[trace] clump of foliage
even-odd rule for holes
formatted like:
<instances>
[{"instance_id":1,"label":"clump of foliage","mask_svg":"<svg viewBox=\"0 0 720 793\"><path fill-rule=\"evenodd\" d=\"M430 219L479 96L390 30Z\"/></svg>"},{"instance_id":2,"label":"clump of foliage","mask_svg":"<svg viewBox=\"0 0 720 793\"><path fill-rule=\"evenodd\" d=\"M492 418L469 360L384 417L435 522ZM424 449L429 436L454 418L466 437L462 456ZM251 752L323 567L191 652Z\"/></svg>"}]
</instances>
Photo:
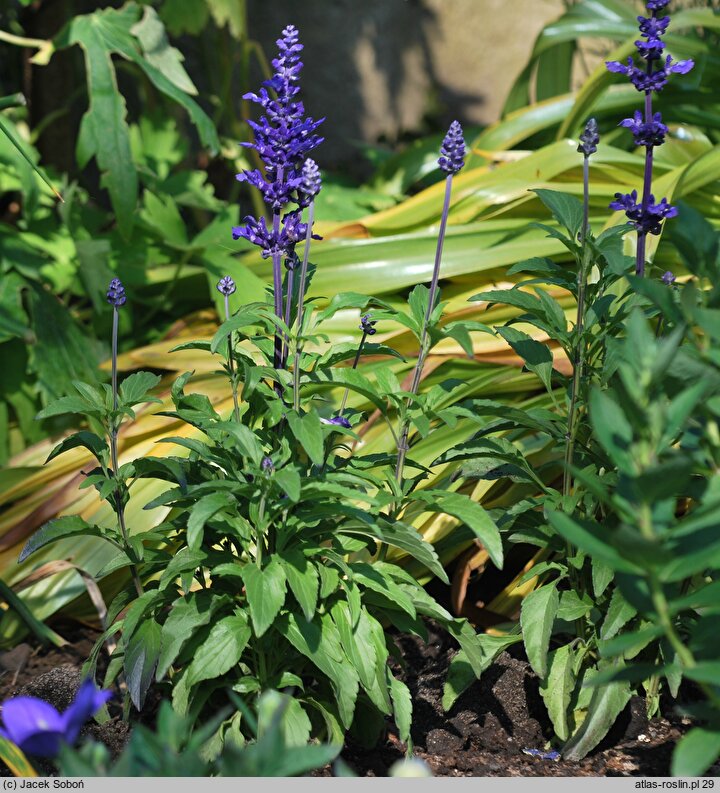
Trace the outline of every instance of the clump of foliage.
<instances>
[{"instance_id":1,"label":"clump of foliage","mask_svg":"<svg viewBox=\"0 0 720 793\"><path fill-rule=\"evenodd\" d=\"M564 463L558 486L544 484L539 494L515 504L499 524L513 543L536 545L540 552L526 577L539 577L540 585L523 600L520 622L528 659L541 680L541 691L565 758L579 760L602 740L640 683L644 688L649 716L659 713L661 689L676 698L683 678L696 683L703 693L703 704L682 707L708 726L694 728L680 743L673 761L674 774L698 774L706 770L720 754L720 697L717 644L710 627L716 621L720 559L712 525L716 522L717 400L719 382L717 372L716 283L720 272L717 231L689 209L686 228L675 233L692 280L679 287L672 272L646 277L646 236L661 234L663 220L679 214L664 198L657 202L651 192L653 154L668 132L659 113L653 113L652 94L664 87L671 72L688 73L693 61L677 63L662 55L669 17L658 16L669 0L649 0L649 17L639 17L642 40L636 42L645 67L610 62L609 70L626 73L645 98L645 111L621 122L646 151L643 195L618 193L610 208L625 210L630 223L593 235L588 223L589 159L598 149L597 125L592 119L579 139L584 165L584 203L554 190L537 193L564 231L545 226L576 258L576 277L548 259L534 259L512 268L531 277L513 289L480 293L475 299L503 303L520 309L519 317L496 329L550 391L561 381L568 411L512 410L488 402L475 404L491 421L462 452L465 476L486 476L489 464L512 466L514 476L536 483L521 452L507 436L508 430L542 434ZM553 359L547 347L513 326L517 321L535 327L559 344L572 364L572 373L565 377L553 370ZM560 305L540 287L540 281L571 293L578 307L571 331ZM636 257L623 255L622 239L631 230L637 233Z\"/></svg>"},{"instance_id":2,"label":"clump of foliage","mask_svg":"<svg viewBox=\"0 0 720 793\"><path fill-rule=\"evenodd\" d=\"M445 582L448 578L432 546L409 523L418 512L456 515L484 542L497 566L503 565L498 528L478 503L448 489L421 487L428 471L414 461L406 442L411 421L425 435L436 425L458 421L463 409L443 407L444 387L418 394L422 354L409 392L387 371L373 382L355 369L360 355L399 356L394 349L368 341L378 322L397 320L413 331L424 351L451 335L468 344L472 323L439 325L443 304L436 304L444 233L454 173L462 169L465 145L460 125L453 124L442 146L439 164L447 175L445 204L431 289L419 285L410 295L408 313L356 292L336 295L322 312L305 302L305 289L312 276L313 205L322 183L316 164L306 156L321 141L315 132L320 122L305 118L299 95L300 51L297 30L284 29L274 75L254 97L265 113L254 127L256 147L266 171L247 171L239 176L259 188L272 213L272 222L250 216L231 233L255 243L273 263L274 281L266 302L248 302L232 315L227 302L237 286L225 275L216 285L225 303L226 319L211 341L187 342L180 347L220 356L234 402L230 417L218 414L206 396L187 392L193 373L184 373L172 386L173 418L201 432L199 439L182 435L164 439L180 448L178 456L140 459L119 466L116 449L118 427L157 382L154 375L138 371L117 385L114 362L112 384L98 390L76 382L77 395L54 401L41 416L73 413L85 416L96 431L80 431L60 443L52 457L82 444L99 462L83 484L96 487L117 514L117 528L93 526L76 516L52 520L26 543L21 559L59 538L89 534L113 543L119 552L102 573L128 568L133 582L109 607L106 629L86 667L92 673L105 639L120 635L106 677L106 685L123 671L131 703L140 711L153 682L169 695L175 712L192 720L226 701L228 690L256 700L263 691L290 691L286 716L297 741L324 734L338 744L350 728L365 742L373 742L390 715L409 748L412 705L409 691L387 663L398 652L386 630L388 625L425 637L424 616L436 619L459 641L469 668L479 675L485 659L473 628L438 605L409 573L387 559L388 547L404 550ZM340 387L363 395L384 415L391 404L399 409L398 447L395 455L350 453L360 415L346 404L334 415L326 394ZM132 532L123 515L133 484L144 477L167 481L171 487L145 506L170 506L167 520L150 531ZM347 306L364 310L361 345L347 343L322 351L323 323ZM232 738L240 742L248 726L237 709L217 727L218 746ZM107 291L116 327L126 294L117 278ZM294 250L304 240L302 261Z\"/></svg>"}]
</instances>

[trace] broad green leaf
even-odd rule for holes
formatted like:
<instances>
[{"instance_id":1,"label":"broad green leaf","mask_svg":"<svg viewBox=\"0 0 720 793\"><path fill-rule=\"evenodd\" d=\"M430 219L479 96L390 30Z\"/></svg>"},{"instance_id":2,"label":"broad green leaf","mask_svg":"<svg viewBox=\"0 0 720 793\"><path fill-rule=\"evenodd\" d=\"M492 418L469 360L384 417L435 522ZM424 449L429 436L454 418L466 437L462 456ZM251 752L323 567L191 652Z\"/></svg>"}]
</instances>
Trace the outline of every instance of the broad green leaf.
<instances>
[{"instance_id":1,"label":"broad green leaf","mask_svg":"<svg viewBox=\"0 0 720 793\"><path fill-rule=\"evenodd\" d=\"M148 397L148 393L160 383L160 376L144 371L140 371L130 375L121 382L118 391L119 397L119 401L123 404L131 407L141 402L149 401Z\"/></svg>"},{"instance_id":2,"label":"broad green leaf","mask_svg":"<svg viewBox=\"0 0 720 793\"><path fill-rule=\"evenodd\" d=\"M186 713L191 692L194 685L205 680L211 680L222 676L239 663L241 656L251 637L252 632L244 615L236 615L223 618L213 626L207 638L196 650L192 661L174 688L172 698L174 710L182 714Z\"/></svg>"},{"instance_id":3,"label":"broad green leaf","mask_svg":"<svg viewBox=\"0 0 720 793\"><path fill-rule=\"evenodd\" d=\"M286 591L286 576L284 570L277 557L273 557L263 570L250 563L246 564L242 570L242 575L245 586L253 626L256 636L261 637L273 623L285 601Z\"/></svg>"},{"instance_id":4,"label":"broad green leaf","mask_svg":"<svg viewBox=\"0 0 720 793\"><path fill-rule=\"evenodd\" d=\"M322 465L324 458L324 438L321 423L316 413L308 413L301 417L296 412L288 411L287 418L291 431L315 465Z\"/></svg>"},{"instance_id":5,"label":"broad green leaf","mask_svg":"<svg viewBox=\"0 0 720 793\"><path fill-rule=\"evenodd\" d=\"M566 228L571 239L575 240L583 222L583 210L582 203L575 197L559 191L540 189L533 190L543 203L551 212L557 221Z\"/></svg>"},{"instance_id":6,"label":"broad green leaf","mask_svg":"<svg viewBox=\"0 0 720 793\"><path fill-rule=\"evenodd\" d=\"M557 589L554 585L550 584L535 590L525 597L522 603L520 622L528 659L533 669L540 678L545 678L547 673L547 660L549 644L553 625L559 604L559 597Z\"/></svg>"},{"instance_id":7,"label":"broad green leaf","mask_svg":"<svg viewBox=\"0 0 720 793\"><path fill-rule=\"evenodd\" d=\"M413 493L413 498L423 502L434 508L460 520L471 529L473 533L483 544L497 568L502 569L503 563L503 553L502 544L497 526L486 510L479 504L463 494L448 491L428 490L420 490Z\"/></svg>"},{"instance_id":8,"label":"broad green leaf","mask_svg":"<svg viewBox=\"0 0 720 793\"><path fill-rule=\"evenodd\" d=\"M552 389L552 383L553 355L549 348L544 344L533 339L527 334L512 327L497 327L497 332L523 360L528 369L538 375L543 384L550 393Z\"/></svg>"},{"instance_id":9,"label":"broad green leaf","mask_svg":"<svg viewBox=\"0 0 720 793\"><path fill-rule=\"evenodd\" d=\"M93 454L100 463L108 464L109 454L109 447L105 440L94 433L83 430L72 435L66 438L52 450L45 462L47 463L61 454L75 448L85 448Z\"/></svg>"},{"instance_id":10,"label":"broad green leaf","mask_svg":"<svg viewBox=\"0 0 720 793\"><path fill-rule=\"evenodd\" d=\"M138 711L142 710L149 687L153 680L154 674L160 651L161 629L154 619L146 619L131 637L125 648L125 652L123 666L129 694L132 701Z\"/></svg>"},{"instance_id":11,"label":"broad green leaf","mask_svg":"<svg viewBox=\"0 0 720 793\"><path fill-rule=\"evenodd\" d=\"M193 95L197 94L197 90L182 64L184 59L181 52L169 44L164 26L157 13L151 6L144 6L142 19L131 28L131 33L140 41L144 57L172 83L187 94Z\"/></svg>"},{"instance_id":12,"label":"broad green leaf","mask_svg":"<svg viewBox=\"0 0 720 793\"><path fill-rule=\"evenodd\" d=\"M88 524L79 515L57 518L48 522L30 537L24 546L18 558L19 563L23 561L36 551L48 544L67 537L80 535L107 538L99 527Z\"/></svg>"},{"instance_id":13,"label":"broad green leaf","mask_svg":"<svg viewBox=\"0 0 720 793\"><path fill-rule=\"evenodd\" d=\"M227 596L218 596L205 591L189 593L175 601L162 627L160 652L156 672L156 681L162 680L170 667L175 661L183 646L199 628L209 623L219 608L227 602Z\"/></svg>"},{"instance_id":14,"label":"broad green leaf","mask_svg":"<svg viewBox=\"0 0 720 793\"><path fill-rule=\"evenodd\" d=\"M601 629L600 634L601 639L606 640L610 639L617 635L620 630L636 615L637 611L623 596L619 589L614 589L605 616Z\"/></svg>"},{"instance_id":15,"label":"broad green leaf","mask_svg":"<svg viewBox=\"0 0 720 793\"><path fill-rule=\"evenodd\" d=\"M574 670L575 656L571 645L564 645L548 654L548 668L547 677L540 683L540 691L557 737L563 741L567 741L569 737L568 710L576 682Z\"/></svg>"},{"instance_id":16,"label":"broad green leaf","mask_svg":"<svg viewBox=\"0 0 720 793\"><path fill-rule=\"evenodd\" d=\"M393 704L394 718L400 740L404 742L407 746L410 752L412 749L411 731L412 719L412 700L410 692L408 688L404 683L388 673L390 684L390 691Z\"/></svg>"},{"instance_id":17,"label":"broad green leaf","mask_svg":"<svg viewBox=\"0 0 720 793\"><path fill-rule=\"evenodd\" d=\"M678 743L673 754L671 770L671 775L679 777L694 777L704 775L720 755L720 730L697 727L690 730Z\"/></svg>"},{"instance_id":18,"label":"broad green leaf","mask_svg":"<svg viewBox=\"0 0 720 793\"><path fill-rule=\"evenodd\" d=\"M374 683L376 659L369 623L365 611L361 608L360 617L355 624L348 604L339 599L330 609L331 615L338 631L344 652L354 667L358 674L360 682L366 690L372 688Z\"/></svg>"},{"instance_id":19,"label":"broad green leaf","mask_svg":"<svg viewBox=\"0 0 720 793\"><path fill-rule=\"evenodd\" d=\"M187 522L187 540L190 550L199 550L203 540L203 533L206 523L218 513L226 509L230 509L236 501L230 494L220 491L202 496L192 507Z\"/></svg>"},{"instance_id":20,"label":"broad green leaf","mask_svg":"<svg viewBox=\"0 0 720 793\"><path fill-rule=\"evenodd\" d=\"M319 577L315 565L311 562L299 551L285 551L278 557L284 570L290 590L298 602L307 620L311 621L314 615L317 603L319 586Z\"/></svg>"},{"instance_id":21,"label":"broad green leaf","mask_svg":"<svg viewBox=\"0 0 720 793\"><path fill-rule=\"evenodd\" d=\"M588 714L580 727L565 745L562 750L562 755L565 760L576 762L580 760L596 747L609 731L629 701L632 693L629 685L625 682L613 682L605 686L595 689L590 704Z\"/></svg>"}]
</instances>

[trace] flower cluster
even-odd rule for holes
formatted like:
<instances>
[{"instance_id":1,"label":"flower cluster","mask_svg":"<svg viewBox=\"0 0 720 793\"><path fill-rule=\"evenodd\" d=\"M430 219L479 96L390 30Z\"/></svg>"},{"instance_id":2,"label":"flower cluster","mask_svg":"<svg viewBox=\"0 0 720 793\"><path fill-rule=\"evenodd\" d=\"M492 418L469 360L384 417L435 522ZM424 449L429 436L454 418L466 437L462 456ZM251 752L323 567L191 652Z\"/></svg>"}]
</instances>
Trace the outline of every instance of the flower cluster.
<instances>
[{"instance_id":1,"label":"flower cluster","mask_svg":"<svg viewBox=\"0 0 720 793\"><path fill-rule=\"evenodd\" d=\"M371 313L367 313L361 316L361 320L359 328L367 335L374 335L377 331L374 326L377 324L377 320L373 320Z\"/></svg>"},{"instance_id":2,"label":"flower cluster","mask_svg":"<svg viewBox=\"0 0 720 793\"><path fill-rule=\"evenodd\" d=\"M243 171L237 178L257 188L277 218L270 229L263 218L245 217L243 225L232 229L233 239L243 238L260 247L264 258L291 254L296 243L304 238L307 228L301 221L298 208L286 213L280 223L280 215L289 204L294 203L301 207L305 206L320 189L319 172L314 162L305 166L307 154L324 140L315 132L324 119L315 120L306 116L303 102L298 99L299 89L298 82L303 65L299 58L303 47L299 42L297 29L293 26L287 26L278 41L279 55L271 62L276 72L257 93L248 93L244 97L260 105L264 112L259 121L249 121L256 142L243 144L256 150L265 167L265 175L259 170Z\"/></svg>"},{"instance_id":3,"label":"flower cluster","mask_svg":"<svg viewBox=\"0 0 720 793\"><path fill-rule=\"evenodd\" d=\"M664 219L674 217L678 214L677 208L669 204L664 197L656 204L654 195L650 194L645 202L637 203L638 193L634 190L629 194L616 193L614 201L609 205L612 210L624 210L633 227L641 234L648 234L659 235L661 230L661 223Z\"/></svg>"},{"instance_id":4,"label":"flower cluster","mask_svg":"<svg viewBox=\"0 0 720 793\"><path fill-rule=\"evenodd\" d=\"M90 678L83 682L70 706L61 714L51 705L35 697L21 696L4 701L2 708L2 717L4 728L0 728L0 736L12 742L27 754L42 757L53 757L58 754L61 743L75 744L81 729L91 716L103 706L111 696L111 691L99 691Z\"/></svg>"},{"instance_id":5,"label":"flower cluster","mask_svg":"<svg viewBox=\"0 0 720 793\"><path fill-rule=\"evenodd\" d=\"M600 138L596 118L589 119L583 132L579 137L580 142L577 149L578 153L583 153L586 159L597 151L597 147L600 141Z\"/></svg>"},{"instance_id":6,"label":"flower cluster","mask_svg":"<svg viewBox=\"0 0 720 793\"><path fill-rule=\"evenodd\" d=\"M461 125L458 121L453 121L450 126L441 146L438 162L441 169L449 175L458 173L465 165L464 159L466 151L466 146Z\"/></svg>"},{"instance_id":7,"label":"flower cluster","mask_svg":"<svg viewBox=\"0 0 720 793\"><path fill-rule=\"evenodd\" d=\"M645 63L637 66L631 56L625 64L615 61L606 62L609 71L626 75L638 91L645 94L644 114L636 110L632 118L626 118L619 124L632 132L636 146L646 148L643 196L638 204L637 191L627 194L617 193L609 208L624 210L631 224L638 233L638 242L636 262L636 273L643 276L645 265L645 239L648 234L658 235L661 231L663 219L675 216L678 211L663 198L657 204L651 192L654 147L662 145L668 130L659 112L653 113L652 104L653 92L658 93L664 88L671 73L685 74L694 67L693 60L674 61L670 55L664 55L665 46L662 37L667 31L670 21L669 16L658 16L669 4L670 0L646 0L646 7L650 16L638 16L639 30L642 37L635 42L638 54Z\"/></svg>"},{"instance_id":8,"label":"flower cluster","mask_svg":"<svg viewBox=\"0 0 720 793\"><path fill-rule=\"evenodd\" d=\"M119 278L113 278L109 284L107 292L107 300L109 304L116 308L118 308L125 304L127 298L126 297L125 289Z\"/></svg>"}]
</instances>

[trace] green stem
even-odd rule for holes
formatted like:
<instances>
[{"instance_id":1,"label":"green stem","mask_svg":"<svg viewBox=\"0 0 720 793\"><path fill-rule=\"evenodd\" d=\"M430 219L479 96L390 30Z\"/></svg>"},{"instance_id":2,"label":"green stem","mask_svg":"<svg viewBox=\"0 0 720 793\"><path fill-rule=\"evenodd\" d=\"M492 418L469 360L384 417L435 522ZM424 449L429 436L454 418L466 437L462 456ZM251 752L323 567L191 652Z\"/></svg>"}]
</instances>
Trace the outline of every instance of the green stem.
<instances>
[{"instance_id":1,"label":"green stem","mask_svg":"<svg viewBox=\"0 0 720 793\"><path fill-rule=\"evenodd\" d=\"M233 333L231 331L228 337L228 366L230 374L232 392L234 409L234 416L235 422L240 423L240 418L239 405L238 400L237 385L234 368L233 347ZM225 317L226 321L230 319L229 302L229 295L224 295Z\"/></svg>"},{"instance_id":2,"label":"green stem","mask_svg":"<svg viewBox=\"0 0 720 793\"><path fill-rule=\"evenodd\" d=\"M300 404L300 360L302 352L302 345L300 340L304 316L304 306L310 248L312 237L312 230L314 219L314 200L308 206L307 227L298 293L298 304L296 322L297 332L295 358L293 371L294 409L299 412Z\"/></svg>"},{"instance_id":3,"label":"green stem","mask_svg":"<svg viewBox=\"0 0 720 793\"><path fill-rule=\"evenodd\" d=\"M420 348L413 375L410 393L415 396L418 391L421 375L429 349L427 336L430 319L434 306L438 285L441 261L450 203L453 175L449 174L446 179L445 195L440 224L433 273L427 307L423 323L420 340ZM409 423L407 418L408 402L402 422L396 463L395 478L402 490L402 485L404 465L408 449Z\"/></svg>"}]
</instances>

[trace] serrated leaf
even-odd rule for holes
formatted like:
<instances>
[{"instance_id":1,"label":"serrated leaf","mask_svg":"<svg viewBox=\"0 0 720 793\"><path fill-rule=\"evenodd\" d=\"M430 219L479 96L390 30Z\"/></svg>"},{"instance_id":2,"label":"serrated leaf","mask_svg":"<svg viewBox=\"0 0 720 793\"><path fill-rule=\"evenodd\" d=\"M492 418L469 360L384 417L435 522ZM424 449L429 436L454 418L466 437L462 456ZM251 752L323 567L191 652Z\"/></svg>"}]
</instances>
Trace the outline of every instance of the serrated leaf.
<instances>
[{"instance_id":1,"label":"serrated leaf","mask_svg":"<svg viewBox=\"0 0 720 793\"><path fill-rule=\"evenodd\" d=\"M244 650L252 636L252 632L244 615L232 615L224 618L214 625L206 639L196 650L191 663L174 688L172 696L173 706L178 713L186 714L192 689L197 683L220 677L238 664Z\"/></svg>"},{"instance_id":2,"label":"serrated leaf","mask_svg":"<svg viewBox=\"0 0 720 793\"><path fill-rule=\"evenodd\" d=\"M308 413L301 417L296 412L288 411L287 418L291 431L303 448L312 462L316 465L322 465L324 458L324 438L321 421L316 413Z\"/></svg>"},{"instance_id":3,"label":"serrated leaf","mask_svg":"<svg viewBox=\"0 0 720 793\"><path fill-rule=\"evenodd\" d=\"M559 604L559 595L557 589L554 585L546 585L535 590L523 599L521 610L520 622L528 659L533 669L540 678L545 678L547 671L547 660L549 644L553 625Z\"/></svg>"},{"instance_id":4,"label":"serrated leaf","mask_svg":"<svg viewBox=\"0 0 720 793\"><path fill-rule=\"evenodd\" d=\"M548 654L548 670L547 677L540 683L540 691L556 734L560 740L565 741L569 738L568 710L576 682L574 671L575 658L571 645L564 645Z\"/></svg>"},{"instance_id":5,"label":"serrated leaf","mask_svg":"<svg viewBox=\"0 0 720 793\"><path fill-rule=\"evenodd\" d=\"M311 621L314 615L317 603L319 584L319 577L315 565L311 562L299 551L285 551L279 558L284 570L290 590L298 602L307 620Z\"/></svg>"},{"instance_id":6,"label":"serrated leaf","mask_svg":"<svg viewBox=\"0 0 720 793\"><path fill-rule=\"evenodd\" d=\"M19 555L18 562L22 562L35 552L46 545L66 537L75 536L91 536L104 538L103 532L99 527L89 524L79 516L66 516L49 521L29 538Z\"/></svg>"},{"instance_id":7,"label":"serrated leaf","mask_svg":"<svg viewBox=\"0 0 720 793\"><path fill-rule=\"evenodd\" d=\"M409 751L412 750L411 730L412 722L412 698L409 689L404 683L388 673L390 681L390 690L393 706L393 712L395 723L398 729L399 738L407 745Z\"/></svg>"},{"instance_id":8,"label":"serrated leaf","mask_svg":"<svg viewBox=\"0 0 720 793\"><path fill-rule=\"evenodd\" d=\"M83 430L72 435L66 438L54 448L46 460L46 464L61 454L75 448L85 448L93 454L97 459L101 463L107 464L108 460L109 450L107 442L102 438L94 433Z\"/></svg>"},{"instance_id":9,"label":"serrated leaf","mask_svg":"<svg viewBox=\"0 0 720 793\"><path fill-rule=\"evenodd\" d=\"M571 239L575 241L583 221L583 209L582 204L576 197L562 192L544 189L535 189L534 191L543 203L551 212L556 220L566 228Z\"/></svg>"},{"instance_id":10,"label":"serrated leaf","mask_svg":"<svg viewBox=\"0 0 720 793\"><path fill-rule=\"evenodd\" d=\"M192 507L187 523L187 542L191 550L198 550L202 544L204 528L207 522L219 512L230 507L234 502L234 498L227 493L221 491L202 496Z\"/></svg>"},{"instance_id":11,"label":"serrated leaf","mask_svg":"<svg viewBox=\"0 0 720 793\"><path fill-rule=\"evenodd\" d=\"M283 567L275 556L262 570L253 564L247 564L243 567L242 574L252 621L256 636L261 637L272 624L283 605L285 601L286 589L286 577Z\"/></svg>"},{"instance_id":12,"label":"serrated leaf","mask_svg":"<svg viewBox=\"0 0 720 793\"><path fill-rule=\"evenodd\" d=\"M594 689L587 716L578 730L565 745L562 750L562 755L565 760L574 761L579 761L595 748L607 734L630 699L632 691L626 682L614 682L602 687Z\"/></svg>"}]
</instances>

